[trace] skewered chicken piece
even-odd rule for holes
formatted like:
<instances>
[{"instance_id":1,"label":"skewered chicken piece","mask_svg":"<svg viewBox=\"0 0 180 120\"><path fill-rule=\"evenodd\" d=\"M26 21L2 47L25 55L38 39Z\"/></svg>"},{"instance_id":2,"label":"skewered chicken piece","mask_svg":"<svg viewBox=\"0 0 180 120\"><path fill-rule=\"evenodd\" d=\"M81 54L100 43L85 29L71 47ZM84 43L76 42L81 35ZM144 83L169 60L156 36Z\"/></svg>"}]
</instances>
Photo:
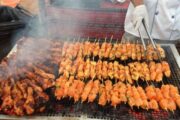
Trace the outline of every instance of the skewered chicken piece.
<instances>
[{"instance_id":1,"label":"skewered chicken piece","mask_svg":"<svg viewBox=\"0 0 180 120\"><path fill-rule=\"evenodd\" d=\"M90 66L90 76L93 80L96 76L96 62L95 61L91 61Z\"/></svg>"},{"instance_id":2,"label":"skewered chicken piece","mask_svg":"<svg viewBox=\"0 0 180 120\"><path fill-rule=\"evenodd\" d=\"M84 77L84 70L83 72L85 64L86 63L80 62L79 65L77 73L77 78L82 80Z\"/></svg>"},{"instance_id":3,"label":"skewered chicken piece","mask_svg":"<svg viewBox=\"0 0 180 120\"><path fill-rule=\"evenodd\" d=\"M28 84L27 83L22 81L17 81L19 82L16 82L17 87L19 88L22 93L24 98L28 97L27 96L27 93L25 88L29 87L28 86Z\"/></svg>"},{"instance_id":4,"label":"skewered chicken piece","mask_svg":"<svg viewBox=\"0 0 180 120\"><path fill-rule=\"evenodd\" d=\"M128 43L126 45L128 58L131 58L132 54L132 50L131 45L132 44Z\"/></svg>"},{"instance_id":5,"label":"skewered chicken piece","mask_svg":"<svg viewBox=\"0 0 180 120\"><path fill-rule=\"evenodd\" d=\"M93 86L93 80L90 80L85 86L81 96L81 100L82 102L86 101L91 90Z\"/></svg>"},{"instance_id":6,"label":"skewered chicken piece","mask_svg":"<svg viewBox=\"0 0 180 120\"><path fill-rule=\"evenodd\" d=\"M136 63L129 63L128 65L129 65L130 73L131 73L131 76L133 80L138 81L139 78L140 78L140 72L139 72L138 67L140 67L138 65L136 65ZM140 65L140 64L139 65ZM141 66L140 66L141 67Z\"/></svg>"},{"instance_id":7,"label":"skewered chicken piece","mask_svg":"<svg viewBox=\"0 0 180 120\"><path fill-rule=\"evenodd\" d=\"M69 86L67 95L71 98L74 97L76 86L77 88L78 82L77 80L73 80L73 81L70 86Z\"/></svg>"},{"instance_id":8,"label":"skewered chicken piece","mask_svg":"<svg viewBox=\"0 0 180 120\"><path fill-rule=\"evenodd\" d=\"M91 69L91 63L90 59L87 59L85 64L84 71L84 77L85 79L89 78Z\"/></svg>"},{"instance_id":9,"label":"skewered chicken piece","mask_svg":"<svg viewBox=\"0 0 180 120\"><path fill-rule=\"evenodd\" d=\"M121 51L122 49L121 48L122 44L117 44L117 49L115 53L115 57L119 59L120 59L121 55L122 55Z\"/></svg>"},{"instance_id":10,"label":"skewered chicken piece","mask_svg":"<svg viewBox=\"0 0 180 120\"><path fill-rule=\"evenodd\" d=\"M145 92L143 88L139 86L137 88L138 92L140 95L141 101L142 99L142 103L141 107L144 109L148 110L149 109L149 105L147 97Z\"/></svg>"},{"instance_id":11,"label":"skewered chicken piece","mask_svg":"<svg viewBox=\"0 0 180 120\"><path fill-rule=\"evenodd\" d=\"M140 77L142 80L149 81L151 80L150 75L150 71L147 64L144 62L140 64L142 65L140 66L144 66L141 68L141 76Z\"/></svg>"},{"instance_id":12,"label":"skewered chicken piece","mask_svg":"<svg viewBox=\"0 0 180 120\"><path fill-rule=\"evenodd\" d=\"M159 106L156 100L155 99L151 99L149 102L149 109L158 110L159 110Z\"/></svg>"},{"instance_id":13,"label":"skewered chicken piece","mask_svg":"<svg viewBox=\"0 0 180 120\"><path fill-rule=\"evenodd\" d=\"M127 84L127 91L126 95L127 93L128 103L131 108L133 108L134 105L135 107L135 101L133 97L133 95L132 86L129 84Z\"/></svg>"},{"instance_id":14,"label":"skewered chicken piece","mask_svg":"<svg viewBox=\"0 0 180 120\"><path fill-rule=\"evenodd\" d=\"M74 75L78 74L78 69L80 73L81 76L82 72L81 74L82 70L81 72L82 66L80 67L80 65L84 60L82 59L84 58L78 57L77 57L75 61L74 60L73 65L71 65L70 75L72 76L76 76ZM79 66L80 68L79 70Z\"/></svg>"},{"instance_id":15,"label":"skewered chicken piece","mask_svg":"<svg viewBox=\"0 0 180 120\"><path fill-rule=\"evenodd\" d=\"M152 61L153 59L153 54L155 53L153 48L150 44L149 46L148 44L147 49L146 56L147 54L146 58L147 60Z\"/></svg>"},{"instance_id":16,"label":"skewered chicken piece","mask_svg":"<svg viewBox=\"0 0 180 120\"><path fill-rule=\"evenodd\" d=\"M119 63L116 61L114 61L113 66L113 75L112 79L114 76L115 80L119 80L120 79L119 76Z\"/></svg>"},{"instance_id":17,"label":"skewered chicken piece","mask_svg":"<svg viewBox=\"0 0 180 120\"><path fill-rule=\"evenodd\" d=\"M99 42L96 42L93 50L93 56L96 57L97 57L100 50L100 47Z\"/></svg>"},{"instance_id":18,"label":"skewered chicken piece","mask_svg":"<svg viewBox=\"0 0 180 120\"><path fill-rule=\"evenodd\" d=\"M110 102L111 96L111 90L113 86L112 87L112 82L110 80L106 80L105 82L105 86L106 94L107 102Z\"/></svg>"},{"instance_id":19,"label":"skewered chicken piece","mask_svg":"<svg viewBox=\"0 0 180 120\"><path fill-rule=\"evenodd\" d=\"M118 45L116 44L114 44L110 52L109 53L109 58L110 60L114 60L116 56L115 57L116 50L117 52Z\"/></svg>"},{"instance_id":20,"label":"skewered chicken piece","mask_svg":"<svg viewBox=\"0 0 180 120\"><path fill-rule=\"evenodd\" d=\"M101 59L104 57L104 54L106 50L106 45L107 45L105 41L104 43L102 43L101 47L98 54L100 60Z\"/></svg>"},{"instance_id":21,"label":"skewered chicken piece","mask_svg":"<svg viewBox=\"0 0 180 120\"><path fill-rule=\"evenodd\" d=\"M100 85L99 98L98 104L102 106L105 106L107 103L107 99L105 86L102 84Z\"/></svg>"},{"instance_id":22,"label":"skewered chicken piece","mask_svg":"<svg viewBox=\"0 0 180 120\"><path fill-rule=\"evenodd\" d=\"M48 79L55 79L55 76L52 74L47 73L41 69L34 67L35 71L35 73L36 73L41 76Z\"/></svg>"},{"instance_id":23,"label":"skewered chicken piece","mask_svg":"<svg viewBox=\"0 0 180 120\"><path fill-rule=\"evenodd\" d=\"M125 73L126 79L131 85L133 83L130 73L129 67L127 66L125 66Z\"/></svg>"},{"instance_id":24,"label":"skewered chicken piece","mask_svg":"<svg viewBox=\"0 0 180 120\"><path fill-rule=\"evenodd\" d=\"M81 46L79 45L82 43L78 42L75 42L75 43L72 50L72 59L75 59L77 57L78 53L78 51L79 51Z\"/></svg>"},{"instance_id":25,"label":"skewered chicken piece","mask_svg":"<svg viewBox=\"0 0 180 120\"><path fill-rule=\"evenodd\" d=\"M110 43L106 43L105 53L104 54L104 58L108 58L110 54L112 48L112 44Z\"/></svg>"},{"instance_id":26,"label":"skewered chicken piece","mask_svg":"<svg viewBox=\"0 0 180 120\"><path fill-rule=\"evenodd\" d=\"M169 65L166 61L162 61L162 70L166 77L170 77L171 75L171 71Z\"/></svg>"},{"instance_id":27,"label":"skewered chicken piece","mask_svg":"<svg viewBox=\"0 0 180 120\"><path fill-rule=\"evenodd\" d=\"M156 70L156 66L155 62L150 62L149 66L150 72L151 81L152 79L154 81L156 78L157 73L155 72Z\"/></svg>"},{"instance_id":28,"label":"skewered chicken piece","mask_svg":"<svg viewBox=\"0 0 180 120\"><path fill-rule=\"evenodd\" d=\"M146 91L147 98L151 100L152 99L156 99L156 96L155 87L151 85L147 87L146 87L145 91Z\"/></svg>"},{"instance_id":29,"label":"skewered chicken piece","mask_svg":"<svg viewBox=\"0 0 180 120\"><path fill-rule=\"evenodd\" d=\"M136 45L135 44L131 44L131 54L132 52L131 56L132 60L135 60L137 58L136 53Z\"/></svg>"},{"instance_id":30,"label":"skewered chicken piece","mask_svg":"<svg viewBox=\"0 0 180 120\"><path fill-rule=\"evenodd\" d=\"M26 71L26 76L28 79L32 79L36 81L36 83L40 85L43 89L44 90L53 86L54 85L54 81L50 79L43 78L40 76L32 72Z\"/></svg>"},{"instance_id":31,"label":"skewered chicken piece","mask_svg":"<svg viewBox=\"0 0 180 120\"><path fill-rule=\"evenodd\" d=\"M155 88L156 95L156 99L158 102L163 99L164 99L164 97L160 89L159 88ZM161 105L160 104L160 106L161 106Z\"/></svg>"},{"instance_id":32,"label":"skewered chicken piece","mask_svg":"<svg viewBox=\"0 0 180 120\"><path fill-rule=\"evenodd\" d=\"M178 88L172 85L169 85L170 92L169 90L171 98L174 100L175 100L179 97L179 93Z\"/></svg>"},{"instance_id":33,"label":"skewered chicken piece","mask_svg":"<svg viewBox=\"0 0 180 120\"><path fill-rule=\"evenodd\" d=\"M107 61L103 61L102 69L101 76L105 79L107 79L108 75L108 62Z\"/></svg>"},{"instance_id":34,"label":"skewered chicken piece","mask_svg":"<svg viewBox=\"0 0 180 120\"><path fill-rule=\"evenodd\" d=\"M120 64L119 65L119 80L123 82L126 80L125 66L124 66ZM127 69L127 68L126 67L126 69Z\"/></svg>"},{"instance_id":35,"label":"skewered chicken piece","mask_svg":"<svg viewBox=\"0 0 180 120\"><path fill-rule=\"evenodd\" d=\"M115 107L119 104L120 104L121 101L120 100L119 96L117 95L119 95L118 91L113 91L112 95L111 96L111 104L114 108Z\"/></svg>"},{"instance_id":36,"label":"skewered chicken piece","mask_svg":"<svg viewBox=\"0 0 180 120\"><path fill-rule=\"evenodd\" d=\"M126 85L121 82L117 82L119 83L114 84L112 89L111 92L111 104L114 108L115 107L122 102L126 103L127 102L126 91Z\"/></svg>"},{"instance_id":37,"label":"skewered chicken piece","mask_svg":"<svg viewBox=\"0 0 180 120\"><path fill-rule=\"evenodd\" d=\"M26 100L24 104L24 108L25 108L27 114L29 115L33 113L34 113L35 109L34 111L35 102L33 96L33 89L30 87L27 88L27 93L28 95Z\"/></svg>"},{"instance_id":38,"label":"skewered chicken piece","mask_svg":"<svg viewBox=\"0 0 180 120\"><path fill-rule=\"evenodd\" d=\"M74 76L70 76L69 80L65 81L65 84L62 85L64 85L63 89L64 87L63 92L63 98L68 96L69 90L72 85L74 81ZM71 95L71 97L72 97L72 96Z\"/></svg>"},{"instance_id":39,"label":"skewered chicken piece","mask_svg":"<svg viewBox=\"0 0 180 120\"><path fill-rule=\"evenodd\" d=\"M171 111L175 111L176 109L176 102L172 99L168 99L168 109Z\"/></svg>"},{"instance_id":40,"label":"skewered chicken piece","mask_svg":"<svg viewBox=\"0 0 180 120\"><path fill-rule=\"evenodd\" d=\"M165 58L165 52L163 48L159 45L157 45L157 48L159 52L161 57L164 58Z\"/></svg>"},{"instance_id":41,"label":"skewered chicken piece","mask_svg":"<svg viewBox=\"0 0 180 120\"><path fill-rule=\"evenodd\" d=\"M161 87L161 91L164 97L164 98L169 99L170 99L170 86L168 85L162 85Z\"/></svg>"},{"instance_id":42,"label":"skewered chicken piece","mask_svg":"<svg viewBox=\"0 0 180 120\"><path fill-rule=\"evenodd\" d=\"M80 80L78 80L78 83L76 87L74 97L74 101L77 102L79 100L84 89L85 83Z\"/></svg>"},{"instance_id":43,"label":"skewered chicken piece","mask_svg":"<svg viewBox=\"0 0 180 120\"><path fill-rule=\"evenodd\" d=\"M115 78L114 77L114 66L112 62L109 62L108 67L108 77L111 79Z\"/></svg>"},{"instance_id":44,"label":"skewered chicken piece","mask_svg":"<svg viewBox=\"0 0 180 120\"><path fill-rule=\"evenodd\" d=\"M135 101L135 106L139 107L138 108L143 105L143 102L139 93L136 87L134 86L132 86L133 97Z\"/></svg>"},{"instance_id":45,"label":"skewered chicken piece","mask_svg":"<svg viewBox=\"0 0 180 120\"><path fill-rule=\"evenodd\" d=\"M89 41L87 41L84 43L83 50L83 56L90 56L90 53L91 55L89 48L90 50L91 46L90 48L91 44Z\"/></svg>"},{"instance_id":46,"label":"skewered chicken piece","mask_svg":"<svg viewBox=\"0 0 180 120\"><path fill-rule=\"evenodd\" d=\"M24 98L23 97L23 96L20 91L17 87L16 85L15 85L12 90L11 95L12 93L13 103L13 108L16 115L23 116L24 114L23 108L24 110L23 106L25 102Z\"/></svg>"},{"instance_id":47,"label":"skewered chicken piece","mask_svg":"<svg viewBox=\"0 0 180 120\"><path fill-rule=\"evenodd\" d=\"M12 86L11 86L9 81L6 81L4 84L4 88L2 92L2 98L0 99L4 100L2 102L1 109L6 112L7 111L12 109L13 105L13 100L11 96L11 92Z\"/></svg>"},{"instance_id":48,"label":"skewered chicken piece","mask_svg":"<svg viewBox=\"0 0 180 120\"><path fill-rule=\"evenodd\" d=\"M122 46L120 47L122 47L121 51L121 55L120 59L123 61L127 60L128 59L127 48L126 44L122 44Z\"/></svg>"},{"instance_id":49,"label":"skewered chicken piece","mask_svg":"<svg viewBox=\"0 0 180 120\"><path fill-rule=\"evenodd\" d=\"M126 91L127 93L127 88L125 84L121 82L118 82L119 86L119 94L120 92L119 97L121 101L122 102L126 103L127 102Z\"/></svg>"},{"instance_id":50,"label":"skewered chicken piece","mask_svg":"<svg viewBox=\"0 0 180 120\"><path fill-rule=\"evenodd\" d=\"M88 102L93 102L95 99L99 91L100 84L99 80L96 80L93 82L93 86L89 94L88 98Z\"/></svg>"},{"instance_id":51,"label":"skewered chicken piece","mask_svg":"<svg viewBox=\"0 0 180 120\"><path fill-rule=\"evenodd\" d=\"M25 79L22 81L26 81L26 82L29 86L33 87L35 91L43 92L43 90L39 85L38 86L34 80Z\"/></svg>"},{"instance_id":52,"label":"skewered chicken piece","mask_svg":"<svg viewBox=\"0 0 180 120\"><path fill-rule=\"evenodd\" d=\"M33 93L34 97L34 100L36 104L35 105L35 111L39 112L43 112L45 110L47 102L49 101L49 97L46 93L38 91L34 91L34 95Z\"/></svg>"},{"instance_id":53,"label":"skewered chicken piece","mask_svg":"<svg viewBox=\"0 0 180 120\"><path fill-rule=\"evenodd\" d=\"M167 110L168 108L168 101L165 97L165 99L161 99L159 102L160 107L164 110Z\"/></svg>"},{"instance_id":54,"label":"skewered chicken piece","mask_svg":"<svg viewBox=\"0 0 180 120\"><path fill-rule=\"evenodd\" d=\"M58 100L62 99L62 98L64 95L64 87L67 80L64 76L61 77L56 80L56 86L55 95Z\"/></svg>"},{"instance_id":55,"label":"skewered chicken piece","mask_svg":"<svg viewBox=\"0 0 180 120\"><path fill-rule=\"evenodd\" d=\"M136 44L136 52L137 60L141 61L140 60L142 59L141 52L141 48L140 44Z\"/></svg>"},{"instance_id":56,"label":"skewered chicken piece","mask_svg":"<svg viewBox=\"0 0 180 120\"><path fill-rule=\"evenodd\" d=\"M63 74L67 77L69 77L69 76L71 72L72 60L71 61L68 57L68 59L62 60L59 66L60 66L59 70L59 74Z\"/></svg>"},{"instance_id":57,"label":"skewered chicken piece","mask_svg":"<svg viewBox=\"0 0 180 120\"><path fill-rule=\"evenodd\" d=\"M97 64L96 65L96 74L98 79L101 80L102 79L102 75L101 77L103 71L102 70L102 64L103 64L101 60L98 60Z\"/></svg>"},{"instance_id":58,"label":"skewered chicken piece","mask_svg":"<svg viewBox=\"0 0 180 120\"><path fill-rule=\"evenodd\" d=\"M175 88L174 86L170 85L163 85L161 88L161 90L157 88L156 89L157 98L156 96L157 101L159 101L159 104L161 108L165 110L169 110L173 111L176 110L176 101L174 100L177 100L173 98L174 94L173 96L171 92L173 92L171 91L170 93L170 89L171 90L173 89L175 90L173 90L178 97L178 91L176 90L173 88Z\"/></svg>"}]
</instances>

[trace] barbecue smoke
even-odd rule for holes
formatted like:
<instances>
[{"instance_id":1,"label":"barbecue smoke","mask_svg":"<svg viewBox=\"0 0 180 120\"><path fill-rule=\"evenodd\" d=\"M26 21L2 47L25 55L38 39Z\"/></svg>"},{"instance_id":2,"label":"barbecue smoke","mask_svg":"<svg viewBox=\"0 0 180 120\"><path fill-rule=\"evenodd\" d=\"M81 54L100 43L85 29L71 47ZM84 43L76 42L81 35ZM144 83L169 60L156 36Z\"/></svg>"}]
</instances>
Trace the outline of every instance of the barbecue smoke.
<instances>
[{"instance_id":1,"label":"barbecue smoke","mask_svg":"<svg viewBox=\"0 0 180 120\"><path fill-rule=\"evenodd\" d=\"M27 66L30 62L32 64L30 65L35 65L39 63L40 62L44 63L43 62L51 57L49 50L53 42L50 42L55 39L58 40L66 40L70 38L75 38L84 37L80 28L86 27L89 22L89 17L88 15L84 16L84 19L80 21L79 16L81 16L80 14L74 15L76 14L72 11L78 11L79 8L85 7L85 5L82 0L56 0L56 2L52 1L52 5L47 9L45 9L45 5L43 1L44 0L40 0L39 4L40 8L40 10L39 15L34 17L35 18L31 18L26 26L26 29L21 32L22 38L16 42L18 45L16 53L16 55L12 57L12 55L11 55L7 65L8 67L8 72L10 75L15 74L17 73L19 69L23 68L23 66ZM18 37L14 35L14 39L16 38L20 39L19 35L18 33ZM4 73L3 71L2 74Z\"/></svg>"}]
</instances>

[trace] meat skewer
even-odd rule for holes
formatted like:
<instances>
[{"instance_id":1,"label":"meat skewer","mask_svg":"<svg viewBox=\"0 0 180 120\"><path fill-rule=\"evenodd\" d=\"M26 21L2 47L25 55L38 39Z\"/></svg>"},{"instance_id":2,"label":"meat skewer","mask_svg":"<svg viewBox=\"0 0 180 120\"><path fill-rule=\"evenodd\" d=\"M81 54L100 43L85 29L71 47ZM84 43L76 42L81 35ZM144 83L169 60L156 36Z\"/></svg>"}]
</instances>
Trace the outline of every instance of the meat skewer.
<instances>
[{"instance_id":1,"label":"meat skewer","mask_svg":"<svg viewBox=\"0 0 180 120\"><path fill-rule=\"evenodd\" d=\"M91 90L93 86L93 80L90 80L85 86L81 96L81 102L85 102L86 101Z\"/></svg>"}]
</instances>

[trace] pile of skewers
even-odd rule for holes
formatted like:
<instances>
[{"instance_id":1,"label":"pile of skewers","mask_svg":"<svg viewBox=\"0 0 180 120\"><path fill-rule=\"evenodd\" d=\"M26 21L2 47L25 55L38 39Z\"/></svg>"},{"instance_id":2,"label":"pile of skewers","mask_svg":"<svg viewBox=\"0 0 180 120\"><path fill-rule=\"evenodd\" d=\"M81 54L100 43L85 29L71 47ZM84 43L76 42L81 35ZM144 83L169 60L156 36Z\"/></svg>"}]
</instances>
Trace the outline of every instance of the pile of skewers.
<instances>
[{"instance_id":1,"label":"pile of skewers","mask_svg":"<svg viewBox=\"0 0 180 120\"><path fill-rule=\"evenodd\" d=\"M180 95L177 87L174 86L169 84L168 85L164 85L163 84L161 88L154 87L153 85L148 86L144 89L140 86L137 87L129 84L127 84L120 82L113 84L111 80L107 80L103 82L97 79L93 80L90 80L86 83L78 79L75 79L73 75L68 79L64 76L62 76L56 80L56 86L55 95L58 100L60 100L67 97L74 99L74 102L80 101L83 102L87 101L89 102L93 102L97 100L99 105L104 106L108 104L109 103L114 107L122 103L128 103L131 108L135 106L139 108L139 107L143 109L149 110L150 109L157 110L160 108L164 110L168 110L172 111L176 110L177 106L180 108Z\"/></svg>"},{"instance_id":2,"label":"pile of skewers","mask_svg":"<svg viewBox=\"0 0 180 120\"><path fill-rule=\"evenodd\" d=\"M104 41L101 45L99 42L88 42L90 41L82 42L78 42L80 41L74 42L65 42L63 47L62 54L63 57L73 59L77 57L97 57L100 59L104 59L115 60L120 60L124 61L129 59L136 60L158 60L158 56L157 52L153 49L152 45L148 45L146 54L145 56L145 51L142 45L141 44L123 43L125 44L119 43L114 43L114 44L106 42L106 40L105 38L105 43ZM165 53L163 49L158 45L158 50L162 58L165 58Z\"/></svg>"},{"instance_id":3,"label":"pile of skewers","mask_svg":"<svg viewBox=\"0 0 180 120\"><path fill-rule=\"evenodd\" d=\"M60 77L56 81L55 85L56 87L55 91L55 95L58 100L68 97L74 99L74 103L79 101L83 102L87 101L89 102L93 102L97 101L99 105L104 106L110 103L114 107L122 103L128 103L131 108L136 107L148 110L150 109L157 110L160 108L164 110L168 110L172 111L176 110L177 106L180 107L180 97L179 93L178 88L169 84L164 86L163 77L171 77L171 72L169 64L165 61L156 62L159 60L158 52L153 49L152 45L148 45L146 53L142 45L141 44L123 43L116 43L114 44L106 42L106 40L101 44L95 40L95 42L91 42L87 41L83 42L76 41L78 42L64 42L64 45L62 49L62 59L59 65L59 73ZM153 85L149 85L148 81L161 82L163 83L161 88L156 87ZM157 48L161 58L165 58L165 52L158 44ZM148 86L146 88L142 88L138 83L139 80L147 81L146 82ZM137 86L133 86L134 80L136 84Z\"/></svg>"},{"instance_id":4,"label":"pile of skewers","mask_svg":"<svg viewBox=\"0 0 180 120\"><path fill-rule=\"evenodd\" d=\"M74 61L69 59L64 59L60 64L59 74L62 75L66 76L67 78L71 75L73 75L78 79L82 80L90 78L91 79L97 78L101 80L105 79L109 79L113 80L114 79L118 81L123 81L121 82L127 81L131 84L133 84L133 81L137 81L141 79L141 80L146 81L154 81L159 82L163 80L163 75L167 77L171 77L171 73L169 65L166 61L162 61L161 63L156 63L152 61L149 64L144 62L140 63L141 62L132 62L127 64L129 65L123 65L116 61L111 62L99 60L97 62L95 61L91 61L90 59L86 59L85 62L82 58L78 58Z\"/></svg>"},{"instance_id":5,"label":"pile of skewers","mask_svg":"<svg viewBox=\"0 0 180 120\"><path fill-rule=\"evenodd\" d=\"M52 44L46 49L42 49L37 47L32 46L35 44L37 44L38 40L33 39L29 38L30 39L24 39L27 41L19 41L17 48L17 52L13 53L9 57L2 60L0 66L0 71L1 69L0 76L0 112L5 114L22 116L23 115L31 115L31 114L44 111L49 101L49 96L46 92L46 90L51 88L54 86L56 77L55 78L55 73L58 68L58 63L60 60L59 58L61 54L61 42L57 41L53 41L53 45L51 42L45 41L43 42L50 43ZM28 51L23 51L26 50L28 50L23 48L29 48ZM29 50L31 48L34 50Z\"/></svg>"}]
</instances>

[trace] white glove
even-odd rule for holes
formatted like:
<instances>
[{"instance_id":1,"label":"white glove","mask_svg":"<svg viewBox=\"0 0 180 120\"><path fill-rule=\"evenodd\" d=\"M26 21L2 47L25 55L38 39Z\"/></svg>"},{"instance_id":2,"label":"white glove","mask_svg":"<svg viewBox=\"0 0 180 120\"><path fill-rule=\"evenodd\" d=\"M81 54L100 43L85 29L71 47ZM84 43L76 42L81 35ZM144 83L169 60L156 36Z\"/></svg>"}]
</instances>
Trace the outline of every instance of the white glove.
<instances>
[{"instance_id":1,"label":"white glove","mask_svg":"<svg viewBox=\"0 0 180 120\"><path fill-rule=\"evenodd\" d=\"M144 19L147 26L149 29L149 18L147 10L145 5L138 5L140 6L136 6L133 12L132 17L132 22L134 26L135 30L139 30L138 29L142 23L143 18Z\"/></svg>"},{"instance_id":2,"label":"white glove","mask_svg":"<svg viewBox=\"0 0 180 120\"><path fill-rule=\"evenodd\" d=\"M117 0L118 2L123 3L127 0Z\"/></svg>"}]
</instances>

